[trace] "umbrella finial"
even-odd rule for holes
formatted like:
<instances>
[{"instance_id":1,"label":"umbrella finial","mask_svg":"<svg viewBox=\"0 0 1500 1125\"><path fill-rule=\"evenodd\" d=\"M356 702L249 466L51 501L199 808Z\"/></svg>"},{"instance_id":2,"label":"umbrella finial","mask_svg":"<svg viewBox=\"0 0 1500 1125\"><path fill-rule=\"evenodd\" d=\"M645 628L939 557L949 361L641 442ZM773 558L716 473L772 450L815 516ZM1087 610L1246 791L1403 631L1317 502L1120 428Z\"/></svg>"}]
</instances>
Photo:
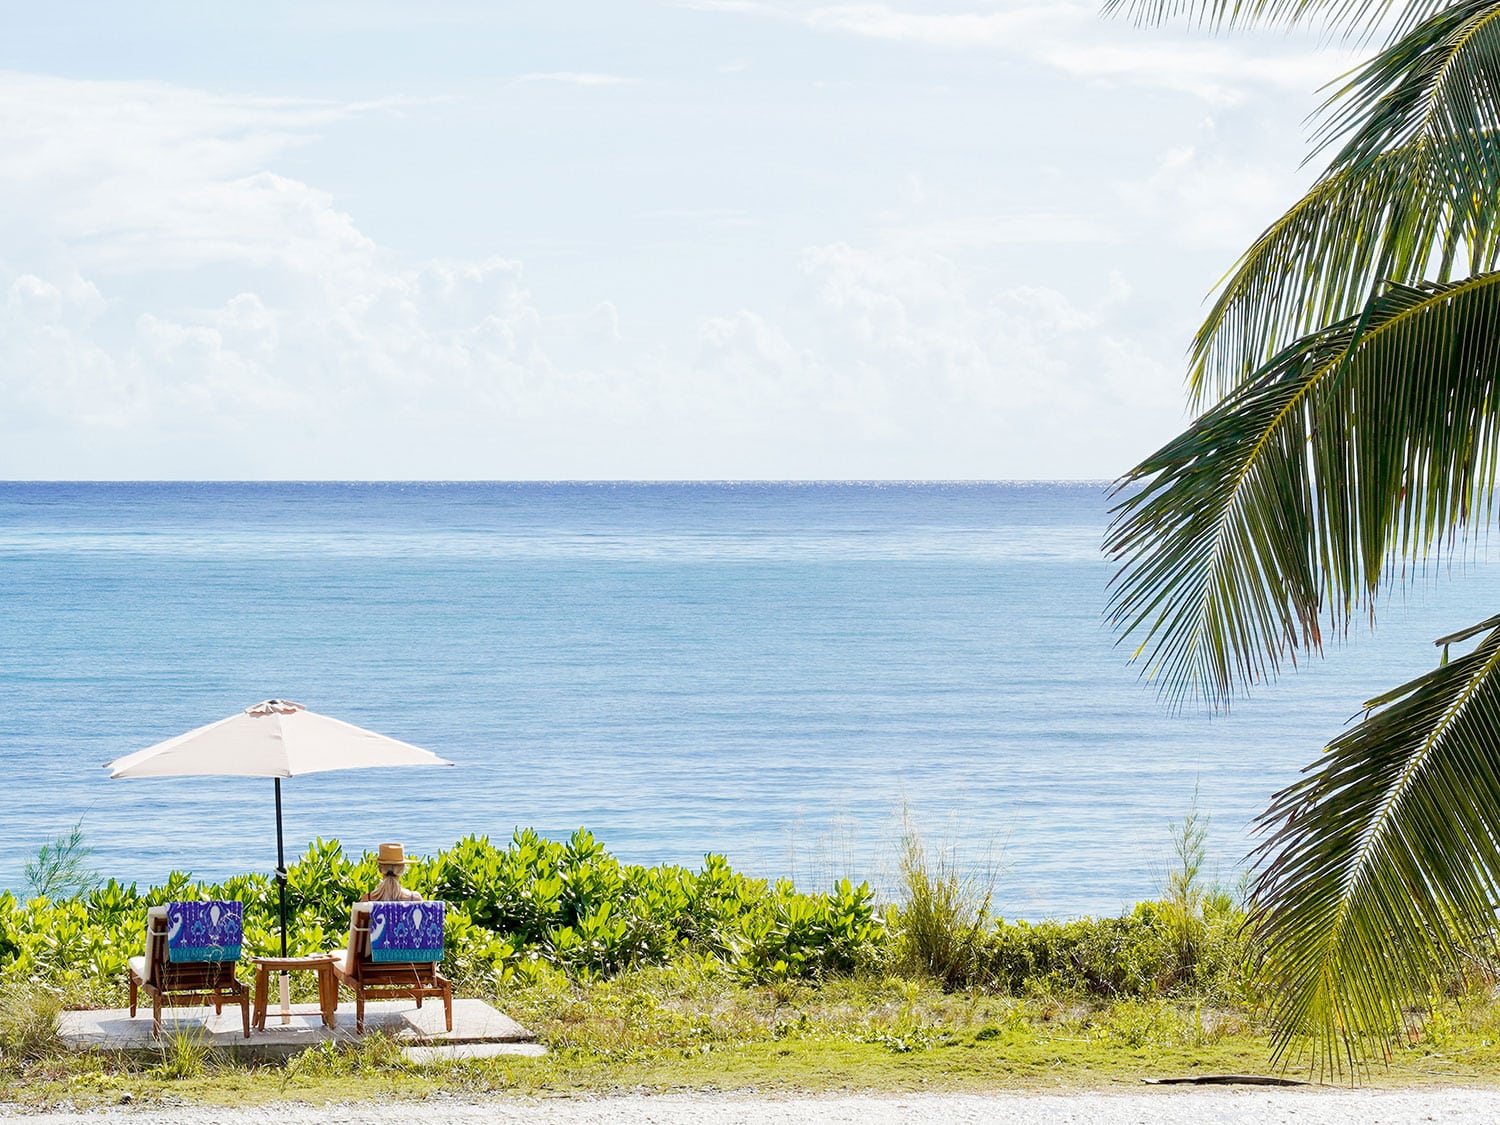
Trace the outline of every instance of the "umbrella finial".
<instances>
[{"instance_id":1,"label":"umbrella finial","mask_svg":"<svg viewBox=\"0 0 1500 1125\"><path fill-rule=\"evenodd\" d=\"M262 717L277 714L291 714L305 709L301 704L289 701L276 699L271 699L245 709L245 714L257 717Z\"/></svg>"}]
</instances>

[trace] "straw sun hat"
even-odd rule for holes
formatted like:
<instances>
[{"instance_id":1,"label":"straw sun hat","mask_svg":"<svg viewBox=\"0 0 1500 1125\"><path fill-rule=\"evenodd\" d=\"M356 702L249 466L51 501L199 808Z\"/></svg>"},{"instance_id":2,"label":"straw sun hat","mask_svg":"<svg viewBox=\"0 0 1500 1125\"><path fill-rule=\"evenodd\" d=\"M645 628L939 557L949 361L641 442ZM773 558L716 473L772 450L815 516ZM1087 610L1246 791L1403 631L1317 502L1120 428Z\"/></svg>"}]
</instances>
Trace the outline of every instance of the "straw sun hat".
<instances>
[{"instance_id":1,"label":"straw sun hat","mask_svg":"<svg viewBox=\"0 0 1500 1125\"><path fill-rule=\"evenodd\" d=\"M381 843L378 847L377 863L379 867L400 866L404 871L407 864L407 859L404 854L403 844L399 843Z\"/></svg>"}]
</instances>

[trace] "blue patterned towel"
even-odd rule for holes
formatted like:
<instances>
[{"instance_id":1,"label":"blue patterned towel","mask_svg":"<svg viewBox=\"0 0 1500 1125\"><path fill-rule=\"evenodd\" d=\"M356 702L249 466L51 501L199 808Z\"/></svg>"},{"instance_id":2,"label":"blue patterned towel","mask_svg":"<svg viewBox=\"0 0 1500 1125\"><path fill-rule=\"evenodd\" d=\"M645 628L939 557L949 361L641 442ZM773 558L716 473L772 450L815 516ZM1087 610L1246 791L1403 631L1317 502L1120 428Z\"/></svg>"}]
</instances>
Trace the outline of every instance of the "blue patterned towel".
<instances>
[{"instance_id":1,"label":"blue patterned towel","mask_svg":"<svg viewBox=\"0 0 1500 1125\"><path fill-rule=\"evenodd\" d=\"M372 962L436 962L441 960L443 950L444 906L442 902L419 901L415 902L380 902L370 905L370 956Z\"/></svg>"},{"instance_id":2,"label":"blue patterned towel","mask_svg":"<svg viewBox=\"0 0 1500 1125\"><path fill-rule=\"evenodd\" d=\"M231 962L240 959L242 936L242 904L237 901L214 901L210 902L172 902L167 907L168 928L167 935L168 960L172 962Z\"/></svg>"}]
</instances>

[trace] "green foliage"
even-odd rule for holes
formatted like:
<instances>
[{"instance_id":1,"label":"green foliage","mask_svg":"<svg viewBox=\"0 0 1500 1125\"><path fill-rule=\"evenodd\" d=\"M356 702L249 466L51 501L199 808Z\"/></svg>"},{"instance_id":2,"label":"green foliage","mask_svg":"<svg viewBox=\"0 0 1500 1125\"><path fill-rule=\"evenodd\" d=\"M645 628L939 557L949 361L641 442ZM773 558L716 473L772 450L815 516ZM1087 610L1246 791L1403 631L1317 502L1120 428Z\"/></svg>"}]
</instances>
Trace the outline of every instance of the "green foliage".
<instances>
[{"instance_id":1,"label":"green foliage","mask_svg":"<svg viewBox=\"0 0 1500 1125\"><path fill-rule=\"evenodd\" d=\"M1205 890L1200 879L1205 860L1209 818L1199 811L1199 788L1195 785L1192 801L1183 819L1171 825L1170 832L1176 865L1168 874L1163 903L1169 923L1176 935L1179 957L1186 969L1190 969L1202 939L1204 927L1203 910Z\"/></svg>"},{"instance_id":2,"label":"green foliage","mask_svg":"<svg viewBox=\"0 0 1500 1125\"><path fill-rule=\"evenodd\" d=\"M904 970L928 975L946 989L966 988L982 980L994 887L958 864L951 848L940 849L936 859L930 862L921 839L908 818L903 831L900 865L904 895L899 914L897 962Z\"/></svg>"},{"instance_id":3,"label":"green foliage","mask_svg":"<svg viewBox=\"0 0 1500 1125\"><path fill-rule=\"evenodd\" d=\"M852 972L876 958L885 938L869 887L843 881L828 894L804 894L785 881L772 884L735 872L722 856L708 855L701 869L623 864L581 829L565 842L545 840L532 831L518 831L505 849L473 836L409 868L406 884L448 904L444 957L460 986L489 991L515 979L534 981L551 968L577 980L612 976L634 966L663 964L686 954L713 956L750 980L797 979ZM276 882L262 875L241 875L211 885L174 871L163 885L140 891L111 880L81 895L20 901L0 893L0 982L41 981L83 1001L117 999L124 984L127 958L143 948L146 908L174 900L232 899L243 903L245 956L280 953L279 903ZM344 946L352 903L379 880L373 855L348 859L337 842L319 839L287 870L288 950L295 957Z\"/></svg>"},{"instance_id":4,"label":"green foliage","mask_svg":"<svg viewBox=\"0 0 1500 1125\"><path fill-rule=\"evenodd\" d=\"M879 909L868 886L843 879L826 893L804 894L788 880L769 882L736 872L722 856L708 855L698 871L676 866L643 867L621 863L584 830L558 842L522 830L503 848L474 836L409 867L406 883L447 905L444 964L461 991L491 996L512 989L555 990L560 1004L570 989L656 966L672 966L791 997L802 984L898 971L954 989L1099 999L1211 996L1231 1002L1247 998L1242 912L1225 895L1203 891L1191 877L1176 900L1143 904L1124 917L1033 924L990 919L989 893L966 881L949 855L930 869L913 833L907 839L907 900L899 907ZM142 891L111 880L78 897L22 901L0 893L0 991L37 989L79 1004L119 1003L123 999L127 958L142 950L147 906L178 899L232 898L244 904L246 957L279 953L277 884L263 875L240 875L212 885L174 872L163 885ZM379 880L372 856L346 857L336 841L317 840L288 871L289 950L300 955L344 946L351 903ZM909 1027L881 1028L892 1043L922 1040L920 1013ZM181 1061L163 1060L163 1068L193 1068L189 1051ZM1192 927L1183 929L1184 902L1192 902Z\"/></svg>"},{"instance_id":5,"label":"green foliage","mask_svg":"<svg viewBox=\"0 0 1500 1125\"><path fill-rule=\"evenodd\" d=\"M30 1061L45 1058L57 1051L59 1044L57 1029L61 1001L56 991L42 987L0 988L0 1060Z\"/></svg>"},{"instance_id":6,"label":"green foliage","mask_svg":"<svg viewBox=\"0 0 1500 1125\"><path fill-rule=\"evenodd\" d=\"M88 859L93 850L85 844L81 818L71 828L67 834L41 846L33 857L23 864L23 878L33 897L54 897L78 895L86 892L98 882L98 875L88 867Z\"/></svg>"},{"instance_id":7,"label":"green foliage","mask_svg":"<svg viewBox=\"0 0 1500 1125\"><path fill-rule=\"evenodd\" d=\"M202 1074L206 1065L216 1057L211 1037L203 1027L194 1025L173 1027L164 1030L159 1042L160 1061L154 1069L156 1075L163 1078L175 1080L194 1078Z\"/></svg>"},{"instance_id":8,"label":"green foliage","mask_svg":"<svg viewBox=\"0 0 1500 1125\"><path fill-rule=\"evenodd\" d=\"M1390 36L1373 57L1342 80L1325 106L1315 154L1330 153L1329 164L1305 195L1259 237L1229 273L1195 341L1190 379L1205 409L1189 428L1126 475L1107 546L1121 562L1109 610L1150 676L1177 700L1196 695L1218 705L1343 632L1438 558L1464 552L1492 517L1500 458L1500 84L1500 0L1107 0L1145 20L1192 12L1213 23L1320 14ZM1481 638L1473 651L1366 704L1363 721L1333 742L1307 775L1275 796L1260 825L1266 839L1252 901L1262 966L1272 980L1278 1056L1307 1046L1322 1073L1355 1069L1416 1033L1413 1012L1465 968L1471 950L1495 943L1495 905L1500 892L1500 616L1438 642Z\"/></svg>"},{"instance_id":9,"label":"green foliage","mask_svg":"<svg viewBox=\"0 0 1500 1125\"><path fill-rule=\"evenodd\" d=\"M872 961L885 936L882 921L876 918L871 893L865 883L855 887L845 878L829 895L809 896L797 893L789 881L779 880L754 906L743 924L743 938L737 949L737 965L748 978L759 981L794 979L849 973Z\"/></svg>"},{"instance_id":10,"label":"green foliage","mask_svg":"<svg viewBox=\"0 0 1500 1125\"><path fill-rule=\"evenodd\" d=\"M1276 796L1264 819L1267 856L1253 902L1269 969L1284 983L1279 1008L1288 1044L1292 1032L1317 1031L1318 1065L1332 1071L1371 1045L1405 1041L1417 1024L1412 1011L1448 982L1472 971L1471 954L1495 948L1495 901L1500 889L1500 844L1496 838L1496 809L1500 807L1500 761L1493 724L1500 709L1500 619L1490 620L1478 647L1374 702L1382 707L1329 745L1319 767ZM1358 979L1357 993L1344 982Z\"/></svg>"},{"instance_id":11,"label":"green foliage","mask_svg":"<svg viewBox=\"0 0 1500 1125\"><path fill-rule=\"evenodd\" d=\"M1442 7L1442 0L1104 0L1105 13L1121 12L1140 23L1154 24L1177 18L1216 28L1236 28L1256 23L1291 24L1320 21L1334 28L1358 28L1396 12L1396 29L1403 29L1435 8Z\"/></svg>"},{"instance_id":12,"label":"green foliage","mask_svg":"<svg viewBox=\"0 0 1500 1125\"><path fill-rule=\"evenodd\" d=\"M977 975L978 983L1017 995L1034 994L1071 995L1109 999L1159 997L1206 996L1220 1002L1245 1002L1255 999L1242 911L1223 893L1205 893L1200 902L1199 923L1189 943L1184 944L1173 903L1143 902L1123 917L1040 922L998 922L987 937Z\"/></svg>"}]
</instances>

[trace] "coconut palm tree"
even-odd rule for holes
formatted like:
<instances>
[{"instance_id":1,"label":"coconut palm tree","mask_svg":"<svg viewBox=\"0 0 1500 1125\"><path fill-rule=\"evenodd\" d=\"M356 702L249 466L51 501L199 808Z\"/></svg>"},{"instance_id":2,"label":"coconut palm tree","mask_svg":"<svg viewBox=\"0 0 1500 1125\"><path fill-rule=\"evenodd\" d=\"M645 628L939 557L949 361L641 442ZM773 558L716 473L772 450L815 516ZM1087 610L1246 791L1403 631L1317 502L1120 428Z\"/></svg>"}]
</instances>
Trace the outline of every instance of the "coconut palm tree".
<instances>
[{"instance_id":1,"label":"coconut palm tree","mask_svg":"<svg viewBox=\"0 0 1500 1125\"><path fill-rule=\"evenodd\" d=\"M1436 560L1464 554L1493 519L1500 435L1500 0L1112 0L1109 7L1145 21L1180 16L1212 24L1325 17L1353 32L1392 28L1374 56L1344 79L1324 107L1313 156L1328 163L1312 187L1246 251L1221 286L1193 347L1189 382L1201 412L1191 426L1124 476L1106 546L1120 563L1109 612L1144 670L1173 701L1220 705L1373 614L1378 598ZM1276 795L1264 816L1251 915L1276 996L1277 1054L1305 1044L1325 1071L1360 1065L1371 1047L1402 1034L1405 1015L1479 948L1495 948L1500 887L1500 619L1499 615L1444 639L1440 666L1368 703L1364 719L1332 742L1298 782Z\"/></svg>"}]
</instances>

